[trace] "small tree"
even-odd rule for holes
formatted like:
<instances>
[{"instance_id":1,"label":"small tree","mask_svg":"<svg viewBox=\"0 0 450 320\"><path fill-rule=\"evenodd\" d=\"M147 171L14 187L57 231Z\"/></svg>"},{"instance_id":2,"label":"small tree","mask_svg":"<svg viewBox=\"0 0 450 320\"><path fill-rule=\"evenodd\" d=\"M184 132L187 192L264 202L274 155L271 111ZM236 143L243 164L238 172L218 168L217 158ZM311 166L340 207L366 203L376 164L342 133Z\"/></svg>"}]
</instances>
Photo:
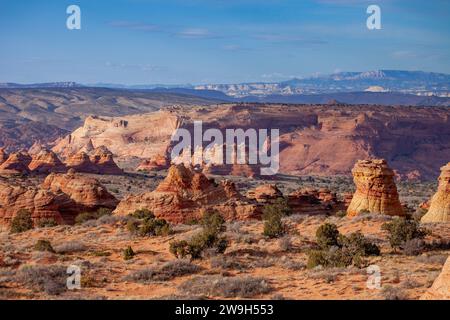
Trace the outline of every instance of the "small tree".
<instances>
[{"instance_id":1,"label":"small tree","mask_svg":"<svg viewBox=\"0 0 450 320\"><path fill-rule=\"evenodd\" d=\"M124 251L123 254L124 260L130 260L134 258L135 254L135 253L131 247L132 246L128 246Z\"/></svg>"},{"instance_id":2,"label":"small tree","mask_svg":"<svg viewBox=\"0 0 450 320\"><path fill-rule=\"evenodd\" d=\"M322 225L316 230L316 239L317 243L320 247L325 248L332 246L338 246L338 242L339 232L337 226L334 224L326 223Z\"/></svg>"},{"instance_id":3,"label":"small tree","mask_svg":"<svg viewBox=\"0 0 450 320\"><path fill-rule=\"evenodd\" d=\"M11 222L10 231L12 233L19 233L27 231L33 228L33 222L31 217L31 213L30 211L25 209L20 209L17 213Z\"/></svg>"},{"instance_id":4,"label":"small tree","mask_svg":"<svg viewBox=\"0 0 450 320\"><path fill-rule=\"evenodd\" d=\"M41 239L37 241L34 247L34 250L39 251L46 251L54 253L55 252L49 240L43 240Z\"/></svg>"},{"instance_id":5,"label":"small tree","mask_svg":"<svg viewBox=\"0 0 450 320\"><path fill-rule=\"evenodd\" d=\"M393 221L389 223L385 223L382 227L382 229L388 231L388 238L391 246L394 250L403 246L404 243L410 240L415 239L422 239L429 233L426 229L420 228L419 223L413 220L407 220L403 218L398 218Z\"/></svg>"}]
</instances>

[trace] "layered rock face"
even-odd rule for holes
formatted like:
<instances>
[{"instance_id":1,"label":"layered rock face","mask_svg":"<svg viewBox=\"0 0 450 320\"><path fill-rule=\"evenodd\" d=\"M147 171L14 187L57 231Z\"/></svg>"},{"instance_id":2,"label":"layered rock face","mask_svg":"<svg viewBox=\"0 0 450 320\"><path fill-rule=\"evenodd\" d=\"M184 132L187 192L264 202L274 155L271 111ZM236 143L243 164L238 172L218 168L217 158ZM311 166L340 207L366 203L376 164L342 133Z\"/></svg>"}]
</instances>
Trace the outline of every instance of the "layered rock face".
<instances>
[{"instance_id":1,"label":"layered rock face","mask_svg":"<svg viewBox=\"0 0 450 320\"><path fill-rule=\"evenodd\" d=\"M18 174L25 173L29 172L29 171L28 167L32 159L31 158L29 154L25 152L17 152L9 155L8 159L1 164L0 167L0 173L3 174Z\"/></svg>"},{"instance_id":2,"label":"layered rock face","mask_svg":"<svg viewBox=\"0 0 450 320\"><path fill-rule=\"evenodd\" d=\"M126 215L138 209L148 209L154 212L157 217L163 218L173 223L181 223L190 221L201 217L206 210L218 210L227 220L244 220L254 218L259 218L261 214L260 207L254 203L250 202L237 192L234 184L228 181L217 183L207 178L204 174L185 167L183 164L171 166L167 176L153 192L148 192L138 195L133 195L129 196L120 202L115 211L116 214L122 215Z\"/></svg>"},{"instance_id":3,"label":"layered rock face","mask_svg":"<svg viewBox=\"0 0 450 320\"><path fill-rule=\"evenodd\" d=\"M104 145L119 159L130 157L145 159L154 159L159 155L167 154L173 145L171 138L176 129L183 128L192 132L193 121L202 120L204 131L210 128L217 128L223 133L227 128L249 130L270 129L275 128L280 130L280 173L299 175L324 175L349 174L357 159L384 158L398 170L398 177L405 179L424 179L435 178L440 164L447 162L450 157L450 143L448 137L450 133L450 118L448 110L440 108L412 108L369 106L316 106L229 104L218 107L179 107L164 111L146 114L113 118L99 117L88 117L84 125L63 139L55 146L54 151L66 157L79 151L91 141L95 146ZM255 172L259 172L260 166L250 166L216 165L206 169L215 174L225 175L230 173L250 176Z\"/></svg>"},{"instance_id":4,"label":"layered rock face","mask_svg":"<svg viewBox=\"0 0 450 320\"><path fill-rule=\"evenodd\" d=\"M437 193L432 197L431 202L429 206L428 212L422 217L421 222L425 223L432 222L450 222L450 162L445 166L441 168L441 174L438 180L439 181Z\"/></svg>"},{"instance_id":5,"label":"layered rock face","mask_svg":"<svg viewBox=\"0 0 450 320\"><path fill-rule=\"evenodd\" d=\"M30 163L28 167L30 171L40 173L47 173L58 172L60 173L68 171L63 163L62 163L54 152L44 149L38 153L33 155Z\"/></svg>"},{"instance_id":6,"label":"layered rock face","mask_svg":"<svg viewBox=\"0 0 450 320\"><path fill-rule=\"evenodd\" d=\"M439 276L437 277L432 286L421 298L421 300L450 300L450 256L446 262Z\"/></svg>"},{"instance_id":7,"label":"layered rock face","mask_svg":"<svg viewBox=\"0 0 450 320\"><path fill-rule=\"evenodd\" d=\"M63 223L63 219L59 211L62 203L69 205L66 198L62 195L57 195L50 191L32 187L13 186L10 183L0 182L0 222L3 224L8 224L18 211L22 209L28 210L32 213L32 217L35 222L41 219L52 218L59 223Z\"/></svg>"},{"instance_id":8,"label":"layered rock face","mask_svg":"<svg viewBox=\"0 0 450 320\"><path fill-rule=\"evenodd\" d=\"M356 189L351 202L347 210L347 215L350 217L356 216L361 212L369 211L367 212L395 216L404 216L404 211L400 202L396 186L394 180L394 172L388 166L386 161L382 159L377 159L373 160L361 160L356 163L352 171L353 176Z\"/></svg>"},{"instance_id":9,"label":"layered rock face","mask_svg":"<svg viewBox=\"0 0 450 320\"><path fill-rule=\"evenodd\" d=\"M81 151L68 158L65 164L67 167L79 172L99 174L109 174L114 175L123 173L123 170L119 168L115 162L114 162L112 154L106 147L102 146L93 150L89 156L85 151Z\"/></svg>"}]
</instances>

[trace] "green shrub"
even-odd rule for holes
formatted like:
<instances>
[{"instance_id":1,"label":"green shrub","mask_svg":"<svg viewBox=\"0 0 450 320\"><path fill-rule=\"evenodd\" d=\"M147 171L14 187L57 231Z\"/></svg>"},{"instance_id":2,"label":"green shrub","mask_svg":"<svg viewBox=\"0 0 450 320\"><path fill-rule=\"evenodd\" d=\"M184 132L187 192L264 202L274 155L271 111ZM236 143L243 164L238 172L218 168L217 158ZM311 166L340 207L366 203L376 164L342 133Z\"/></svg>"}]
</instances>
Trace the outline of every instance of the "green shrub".
<instances>
[{"instance_id":1,"label":"green shrub","mask_svg":"<svg viewBox=\"0 0 450 320\"><path fill-rule=\"evenodd\" d=\"M388 232L388 238L391 246L394 250L403 246L405 242L414 239L422 239L430 232L420 227L418 222L413 220L407 220L403 218L398 218L391 222L386 223L381 227Z\"/></svg>"},{"instance_id":2,"label":"green shrub","mask_svg":"<svg viewBox=\"0 0 450 320\"><path fill-rule=\"evenodd\" d=\"M130 214L133 218L140 219L154 219L155 217L156 216L152 212L147 209L139 209Z\"/></svg>"},{"instance_id":3,"label":"green shrub","mask_svg":"<svg viewBox=\"0 0 450 320\"><path fill-rule=\"evenodd\" d=\"M336 216L342 218L347 216L347 212L344 210L340 210L336 212Z\"/></svg>"},{"instance_id":4,"label":"green shrub","mask_svg":"<svg viewBox=\"0 0 450 320\"><path fill-rule=\"evenodd\" d=\"M194 236L188 241L174 241L170 243L169 251L177 258L183 258L188 255L193 259L200 259L204 250L208 248L215 248L216 252L223 254L226 250L229 243L224 237L220 237L220 233L225 231L224 218L217 212L206 212L201 220L201 224L203 227L202 232Z\"/></svg>"},{"instance_id":5,"label":"green shrub","mask_svg":"<svg viewBox=\"0 0 450 320\"><path fill-rule=\"evenodd\" d=\"M19 233L27 231L33 228L33 222L31 216L31 212L28 210L22 209L17 212L17 213L14 217L11 222L10 231L12 233Z\"/></svg>"},{"instance_id":6,"label":"green shrub","mask_svg":"<svg viewBox=\"0 0 450 320\"><path fill-rule=\"evenodd\" d=\"M58 224L55 219L51 218L43 218L45 219L40 219L37 223L37 227L41 228L50 227L54 227L58 225Z\"/></svg>"},{"instance_id":7,"label":"green shrub","mask_svg":"<svg viewBox=\"0 0 450 320\"><path fill-rule=\"evenodd\" d=\"M270 238L276 238L280 237L285 234L285 228L280 215L276 214L267 219L264 223L264 226L263 235L266 236Z\"/></svg>"},{"instance_id":8,"label":"green shrub","mask_svg":"<svg viewBox=\"0 0 450 320\"><path fill-rule=\"evenodd\" d=\"M326 223L322 225L316 230L316 239L317 243L320 247L325 248L332 246L337 246L338 244L338 240L339 232L337 226L333 224Z\"/></svg>"},{"instance_id":9,"label":"green shrub","mask_svg":"<svg viewBox=\"0 0 450 320\"><path fill-rule=\"evenodd\" d=\"M131 247L132 246L128 246L125 250L124 248L123 256L124 260L130 260L134 258L135 254L135 253Z\"/></svg>"},{"instance_id":10,"label":"green shrub","mask_svg":"<svg viewBox=\"0 0 450 320\"><path fill-rule=\"evenodd\" d=\"M45 240L39 239L34 246L34 250L39 251L46 251L54 253L55 251L52 246L49 240Z\"/></svg>"},{"instance_id":11,"label":"green shrub","mask_svg":"<svg viewBox=\"0 0 450 320\"><path fill-rule=\"evenodd\" d=\"M272 204L266 205L263 209L263 220L267 220L274 216L279 215L277 216L283 217L288 216L292 214L292 210L288 204L286 199L284 198L277 198Z\"/></svg>"}]
</instances>

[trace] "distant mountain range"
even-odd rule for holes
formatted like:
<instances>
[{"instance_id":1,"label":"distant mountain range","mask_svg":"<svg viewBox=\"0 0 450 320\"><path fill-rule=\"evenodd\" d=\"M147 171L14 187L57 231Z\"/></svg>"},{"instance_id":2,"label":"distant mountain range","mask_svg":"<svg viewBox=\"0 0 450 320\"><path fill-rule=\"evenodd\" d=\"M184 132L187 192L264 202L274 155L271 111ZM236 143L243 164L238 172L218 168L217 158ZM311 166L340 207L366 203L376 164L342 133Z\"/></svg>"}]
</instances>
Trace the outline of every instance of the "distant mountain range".
<instances>
[{"instance_id":1,"label":"distant mountain range","mask_svg":"<svg viewBox=\"0 0 450 320\"><path fill-rule=\"evenodd\" d=\"M233 84L213 84L193 85L189 84L173 85L156 84L150 85L130 85L103 83L91 84L80 84L73 82L61 82L29 84L0 83L0 88L70 88L97 87L115 89L159 92L183 94L205 98L233 102L239 101L250 102L308 103L325 103L330 100L336 100L343 103L366 104L364 103L383 104L438 105L449 106L450 94L450 74L417 71L379 70L364 72L342 72L326 75L303 78L295 78L285 81L269 83L260 82Z\"/></svg>"}]
</instances>

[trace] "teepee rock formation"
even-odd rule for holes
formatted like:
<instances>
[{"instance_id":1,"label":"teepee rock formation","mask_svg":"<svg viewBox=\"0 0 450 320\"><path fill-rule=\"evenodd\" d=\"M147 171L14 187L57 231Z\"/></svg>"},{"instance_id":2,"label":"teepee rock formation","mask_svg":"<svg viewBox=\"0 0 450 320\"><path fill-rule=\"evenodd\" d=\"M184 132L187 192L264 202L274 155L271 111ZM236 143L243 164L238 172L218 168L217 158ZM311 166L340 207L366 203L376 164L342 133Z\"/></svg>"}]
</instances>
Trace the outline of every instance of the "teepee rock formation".
<instances>
[{"instance_id":1,"label":"teepee rock formation","mask_svg":"<svg viewBox=\"0 0 450 320\"><path fill-rule=\"evenodd\" d=\"M425 223L434 222L450 222L450 162L445 166L441 168L441 174L438 180L439 182L438 189L436 193L433 197L431 201L430 207L427 213L422 217L421 222Z\"/></svg>"},{"instance_id":2,"label":"teepee rock formation","mask_svg":"<svg viewBox=\"0 0 450 320\"><path fill-rule=\"evenodd\" d=\"M19 152L18 152L10 154L7 160L3 162L0 166L0 173L5 174L18 174L27 173L29 172L28 165L29 165L31 161L31 156L26 152L21 152L23 151Z\"/></svg>"},{"instance_id":3,"label":"teepee rock formation","mask_svg":"<svg viewBox=\"0 0 450 320\"><path fill-rule=\"evenodd\" d=\"M382 159L375 159L373 160L361 160L356 163L352 171L353 176L356 187L356 191L347 210L347 216L352 217L364 212L376 213L394 216L404 216L404 211L400 202L396 186L394 180L394 174L393 170L389 168L386 161Z\"/></svg>"},{"instance_id":4,"label":"teepee rock formation","mask_svg":"<svg viewBox=\"0 0 450 320\"><path fill-rule=\"evenodd\" d=\"M65 165L62 163L54 152L44 149L43 149L38 153L33 155L30 163L28 167L30 171L35 172L42 173L63 172L67 172Z\"/></svg>"}]
</instances>

